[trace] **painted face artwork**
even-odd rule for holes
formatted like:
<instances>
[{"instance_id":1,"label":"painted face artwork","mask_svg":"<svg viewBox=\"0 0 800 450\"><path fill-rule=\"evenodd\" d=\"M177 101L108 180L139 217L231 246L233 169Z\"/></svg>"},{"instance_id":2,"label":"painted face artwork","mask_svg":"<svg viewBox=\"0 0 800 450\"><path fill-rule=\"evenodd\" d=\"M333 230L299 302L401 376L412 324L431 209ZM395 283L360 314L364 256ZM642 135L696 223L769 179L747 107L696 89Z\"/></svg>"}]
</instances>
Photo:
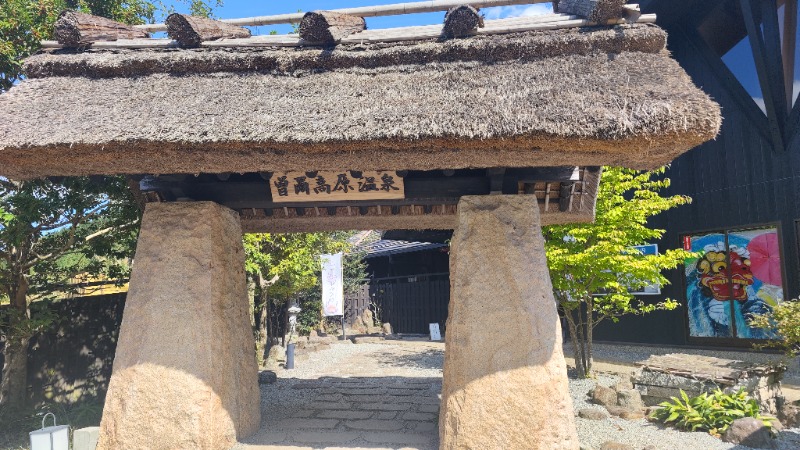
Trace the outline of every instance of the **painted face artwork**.
<instances>
[{"instance_id":1,"label":"painted face artwork","mask_svg":"<svg viewBox=\"0 0 800 450\"><path fill-rule=\"evenodd\" d=\"M754 283L753 275L750 270L751 263L749 259L741 256L736 251L726 252L708 251L697 263L697 269L699 282L704 295L719 301L723 301L732 299L742 301L747 300L747 293L746 288ZM728 254L730 254L730 268L728 261Z\"/></svg>"},{"instance_id":2,"label":"painted face artwork","mask_svg":"<svg viewBox=\"0 0 800 450\"><path fill-rule=\"evenodd\" d=\"M776 228L731 231L690 236L691 250L700 253L700 257L686 261L685 270L690 337L720 337L754 339L764 339L773 337L766 331L750 327L748 322L753 315L766 313L783 300L782 277L779 242Z\"/></svg>"}]
</instances>

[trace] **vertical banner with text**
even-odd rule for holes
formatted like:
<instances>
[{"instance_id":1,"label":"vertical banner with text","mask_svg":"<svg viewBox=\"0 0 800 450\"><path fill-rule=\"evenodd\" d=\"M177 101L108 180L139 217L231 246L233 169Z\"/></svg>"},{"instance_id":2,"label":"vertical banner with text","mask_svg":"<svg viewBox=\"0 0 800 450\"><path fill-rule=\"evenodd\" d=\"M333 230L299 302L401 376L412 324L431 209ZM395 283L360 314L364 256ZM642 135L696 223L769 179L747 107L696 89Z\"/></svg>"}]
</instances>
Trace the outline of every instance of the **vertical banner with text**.
<instances>
[{"instance_id":1,"label":"vertical banner with text","mask_svg":"<svg viewBox=\"0 0 800 450\"><path fill-rule=\"evenodd\" d=\"M324 316L342 316L344 311L343 275L342 252L335 254L325 254L321 255L322 269L322 307Z\"/></svg>"}]
</instances>

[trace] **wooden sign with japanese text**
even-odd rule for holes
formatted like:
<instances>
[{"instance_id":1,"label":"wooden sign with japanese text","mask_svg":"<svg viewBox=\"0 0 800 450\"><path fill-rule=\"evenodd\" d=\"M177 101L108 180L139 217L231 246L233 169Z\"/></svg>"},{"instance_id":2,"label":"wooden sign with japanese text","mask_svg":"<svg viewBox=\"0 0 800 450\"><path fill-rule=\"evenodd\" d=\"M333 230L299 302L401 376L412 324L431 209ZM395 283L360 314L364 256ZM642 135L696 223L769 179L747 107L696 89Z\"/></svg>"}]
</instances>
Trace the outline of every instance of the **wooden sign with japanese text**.
<instances>
[{"instance_id":1,"label":"wooden sign with japanese text","mask_svg":"<svg viewBox=\"0 0 800 450\"><path fill-rule=\"evenodd\" d=\"M320 172L298 172L276 173L269 179L273 202L279 203L294 202L325 202L371 200L389 200L404 199L404 180L393 171L366 171L362 172L350 171Z\"/></svg>"}]
</instances>

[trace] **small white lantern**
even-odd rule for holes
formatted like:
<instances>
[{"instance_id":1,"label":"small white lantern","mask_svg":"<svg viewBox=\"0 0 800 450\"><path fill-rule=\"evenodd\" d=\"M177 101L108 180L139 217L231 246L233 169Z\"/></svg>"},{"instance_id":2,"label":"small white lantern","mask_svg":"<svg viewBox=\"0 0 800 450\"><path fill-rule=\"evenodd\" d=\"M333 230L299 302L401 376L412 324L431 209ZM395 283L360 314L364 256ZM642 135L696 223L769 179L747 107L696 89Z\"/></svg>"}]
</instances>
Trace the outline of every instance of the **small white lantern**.
<instances>
[{"instance_id":1,"label":"small white lantern","mask_svg":"<svg viewBox=\"0 0 800 450\"><path fill-rule=\"evenodd\" d=\"M56 423L56 416L52 413L48 413L43 417L42 424L42 429L30 432L30 436L31 450L69 450L69 425L64 425L58 426ZM45 427L45 423L48 416L53 416L53 426L49 427Z\"/></svg>"}]
</instances>

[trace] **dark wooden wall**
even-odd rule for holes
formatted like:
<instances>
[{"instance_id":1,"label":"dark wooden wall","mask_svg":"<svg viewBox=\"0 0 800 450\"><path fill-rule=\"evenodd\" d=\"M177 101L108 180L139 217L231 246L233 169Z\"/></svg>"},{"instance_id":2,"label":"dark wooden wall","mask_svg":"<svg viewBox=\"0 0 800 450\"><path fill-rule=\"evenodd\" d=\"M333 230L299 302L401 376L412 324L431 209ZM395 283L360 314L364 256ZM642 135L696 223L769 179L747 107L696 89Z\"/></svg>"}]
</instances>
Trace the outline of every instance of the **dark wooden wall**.
<instances>
[{"instance_id":1,"label":"dark wooden wall","mask_svg":"<svg viewBox=\"0 0 800 450\"><path fill-rule=\"evenodd\" d=\"M690 27L678 24L668 27L669 37L668 48L697 85L722 106L724 120L720 137L692 150L675 161L666 174L673 182L669 193L690 195L693 199L693 204L666 213L652 221L653 225L668 230L660 245L664 248L681 248L681 235L708 230L776 223L780 229L787 300L800 296L800 268L796 222L800 217L800 143L796 137L785 150L775 150L764 131L764 121L757 120L758 109L716 56ZM598 340L672 344L689 344L686 326L686 308L671 312L661 312L642 317L624 318L621 323L600 327L595 335ZM663 289L663 295L686 302L682 272L678 270L668 274L672 285ZM657 302L663 298L651 298Z\"/></svg>"}]
</instances>

